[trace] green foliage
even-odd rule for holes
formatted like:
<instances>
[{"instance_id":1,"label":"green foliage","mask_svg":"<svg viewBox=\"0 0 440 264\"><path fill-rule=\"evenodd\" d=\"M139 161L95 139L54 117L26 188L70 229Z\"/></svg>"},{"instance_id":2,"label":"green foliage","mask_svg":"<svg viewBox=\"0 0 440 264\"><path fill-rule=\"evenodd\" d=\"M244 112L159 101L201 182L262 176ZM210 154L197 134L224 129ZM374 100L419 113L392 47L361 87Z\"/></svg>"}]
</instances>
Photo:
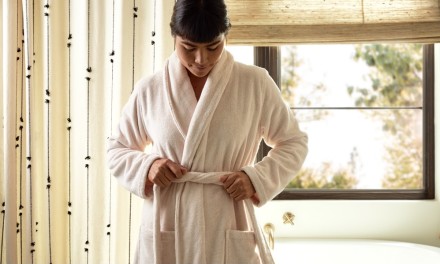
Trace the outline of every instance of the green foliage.
<instances>
[{"instance_id":1,"label":"green foliage","mask_svg":"<svg viewBox=\"0 0 440 264\"><path fill-rule=\"evenodd\" d=\"M297 95L296 88L298 87L298 83L301 79L297 72L297 68L303 63L298 59L296 46L285 46L282 50L283 53L281 65L281 93L284 100L290 105L294 107L302 107L317 106L320 102L326 90L326 85L319 83L312 89L310 89L308 94ZM325 110L321 110L319 111L297 111L296 114L299 121L304 122L316 121L325 117L329 113Z\"/></svg>"},{"instance_id":2,"label":"green foliage","mask_svg":"<svg viewBox=\"0 0 440 264\"><path fill-rule=\"evenodd\" d=\"M308 189L353 189L357 186L358 181L356 177L356 172L358 164L358 153L355 147L350 154L350 161L344 166L335 169L331 163L324 163L319 167L313 169L302 169L288 185L287 188Z\"/></svg>"},{"instance_id":3,"label":"green foliage","mask_svg":"<svg viewBox=\"0 0 440 264\"><path fill-rule=\"evenodd\" d=\"M386 172L386 174L383 180L383 187L389 189L415 189L422 188L422 177L423 173L422 160L422 140L416 136L413 135L415 132L408 128L397 132L396 136L392 137L392 140L389 146L387 146L387 160L391 165Z\"/></svg>"},{"instance_id":4,"label":"green foliage","mask_svg":"<svg viewBox=\"0 0 440 264\"><path fill-rule=\"evenodd\" d=\"M421 50L422 44L401 44L397 45L387 44L373 44L369 45L358 45L355 52L354 60L363 60L372 70L369 76L372 83L370 87L355 88L355 93L357 93L356 106L408 106L421 105L422 99L422 88L421 84L422 80L423 59ZM354 87L350 87L346 90L349 94L353 94Z\"/></svg>"},{"instance_id":5,"label":"green foliage","mask_svg":"<svg viewBox=\"0 0 440 264\"><path fill-rule=\"evenodd\" d=\"M295 89L298 85L299 77L296 73L296 69L300 64L299 60L297 62L296 47L294 46L290 46L283 49L283 54L284 52L282 63L282 69L281 90L283 98L292 105L295 101Z\"/></svg>"},{"instance_id":6,"label":"green foliage","mask_svg":"<svg viewBox=\"0 0 440 264\"><path fill-rule=\"evenodd\" d=\"M301 170L289 184L286 188L307 189L352 189L356 187L357 181L356 177L351 173L349 169L345 168L335 169L331 167L331 165L326 163L321 167L316 170L306 169Z\"/></svg>"},{"instance_id":7,"label":"green foliage","mask_svg":"<svg viewBox=\"0 0 440 264\"><path fill-rule=\"evenodd\" d=\"M364 61L372 69L369 78L371 82L371 87L348 87L346 92L354 98L356 106L363 107L417 107L422 106L422 79L423 57L422 44L401 44L397 45L373 44L371 45L359 45L356 49L355 59ZM422 181L422 159L421 155L422 145L420 136L414 128L419 124L420 116L419 110L372 111L370 117L383 121L383 130L387 133L390 144L386 146L387 152L386 158L390 164L383 182L383 188L398 188L402 189L420 188Z\"/></svg>"}]
</instances>

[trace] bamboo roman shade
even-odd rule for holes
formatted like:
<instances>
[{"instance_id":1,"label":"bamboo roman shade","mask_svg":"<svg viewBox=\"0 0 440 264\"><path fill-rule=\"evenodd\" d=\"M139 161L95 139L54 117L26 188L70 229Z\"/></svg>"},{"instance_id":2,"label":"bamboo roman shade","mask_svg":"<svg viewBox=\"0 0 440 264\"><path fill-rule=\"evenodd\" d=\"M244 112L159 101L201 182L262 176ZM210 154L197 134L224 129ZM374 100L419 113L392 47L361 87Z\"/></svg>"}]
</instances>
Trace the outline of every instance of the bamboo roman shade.
<instances>
[{"instance_id":1,"label":"bamboo roman shade","mask_svg":"<svg viewBox=\"0 0 440 264\"><path fill-rule=\"evenodd\" d=\"M327 43L350 42L388 42L393 41L431 43L440 41L440 0L434 0L226 0L232 25L228 38L228 44L269 45L296 43L311 43L320 42Z\"/></svg>"}]
</instances>

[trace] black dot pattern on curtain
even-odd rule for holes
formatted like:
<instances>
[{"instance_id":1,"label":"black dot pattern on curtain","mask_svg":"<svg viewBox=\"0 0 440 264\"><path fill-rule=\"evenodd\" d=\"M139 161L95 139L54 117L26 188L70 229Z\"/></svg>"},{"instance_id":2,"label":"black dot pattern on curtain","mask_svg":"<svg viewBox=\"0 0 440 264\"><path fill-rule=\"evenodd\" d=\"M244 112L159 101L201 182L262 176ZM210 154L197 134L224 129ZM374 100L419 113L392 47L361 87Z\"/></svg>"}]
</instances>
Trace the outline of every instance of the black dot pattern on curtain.
<instances>
[{"instance_id":1,"label":"black dot pattern on curtain","mask_svg":"<svg viewBox=\"0 0 440 264\"><path fill-rule=\"evenodd\" d=\"M75 1L68 0L61 4L63 9L62 13L69 15L63 18L63 28L69 28L62 31L62 47L56 46L59 30L56 19L60 16L57 1L45 0L39 1L27 0L22 2L23 9L17 7L17 20L16 79L17 83L16 104L15 141L18 165L17 182L17 203L13 205L17 210L17 220L13 227L13 232L17 232L17 249L19 264L42 257L50 263L60 258L71 263L80 257L82 263L90 263L95 256L96 234L109 245L97 245L97 249L104 249L103 258L108 254L108 263L114 262L114 249L115 230L124 229L123 239L128 242L124 247L128 247L128 260L130 264L137 238L134 234L137 222L133 217L137 212L135 197L129 192L129 211L122 216L129 223L115 229L113 217L122 217L116 215L113 176L108 174L107 197L103 197L108 203L104 217L95 222L93 210L96 202L93 196L95 159L94 146L93 116L94 84L100 75L95 76L94 53L94 24L95 6L91 0L87 1L87 28L87 44L87 63L83 62L78 66L80 70L80 89L87 94L82 103L86 116L81 114L80 129L72 120L75 116L75 67L76 38L75 23ZM154 19L150 23L146 43L137 43L141 38L137 31L144 33L143 23L137 18L143 18L143 3L133 0L132 3L122 1L124 7L132 7L122 17L132 29L132 39L132 43L123 43L132 46L131 90L135 87L136 77L142 70L138 65L144 58L136 57L141 49L146 49L152 52L149 62L154 73L156 64L156 19L157 1L150 2L155 8L145 8ZM116 0L112 0L111 44L108 60L111 77L109 100L110 137L117 119L113 115L115 105L119 105L118 93L120 88L114 73L116 54L120 52L116 41L119 37L117 28L118 13ZM56 143L59 138L57 121L58 115L58 92L65 92L58 89L68 89L67 96L66 114L62 113L62 134L65 152L68 162L65 175L57 174L58 166L55 160L59 149ZM0 202L0 225L1 231L0 260L1 264L6 253L4 247L9 243L5 239L6 200ZM41 117L43 124L34 123L34 134L42 124L42 146L32 152L32 126L32 117L39 122ZM83 199L76 200L77 191L75 184L76 168L71 166L76 164L78 157L81 182L86 182ZM68 60L59 72L55 60L60 47L65 52ZM81 144L79 155L75 155L75 132L82 136L86 132L86 138L82 137L86 144ZM63 236L63 245L57 244L59 226L67 232ZM67 87L58 87L57 77L66 81ZM65 184L68 190L57 197L58 190ZM59 221L60 211L57 204L62 199L61 213L64 217ZM79 228L75 229L75 218L79 212ZM42 79L34 77L36 70L42 73ZM92 226L96 222L100 222L102 229ZM40 144L38 140L33 142L34 148ZM41 175L34 170L38 168L42 168ZM41 113L31 111L37 109L41 109ZM57 248L62 248L63 253L58 252ZM127 259L124 250L122 258ZM58 76L61 71L64 76ZM75 233L78 229L83 231ZM42 50L38 50L41 44ZM41 150L41 156L37 155Z\"/></svg>"},{"instance_id":2,"label":"black dot pattern on curtain","mask_svg":"<svg viewBox=\"0 0 440 264\"><path fill-rule=\"evenodd\" d=\"M154 0L153 18L153 29L151 33L152 41L151 39L151 44L153 47L153 62L152 69L153 73L155 72L155 68L156 54L155 35L156 37L156 12L157 4L156 0Z\"/></svg>"},{"instance_id":3,"label":"black dot pattern on curtain","mask_svg":"<svg viewBox=\"0 0 440 264\"><path fill-rule=\"evenodd\" d=\"M86 254L87 260L86 262L89 263L89 250L90 242L89 238L90 216L90 166L89 161L91 160L90 151L90 83L91 79L92 69L90 65L90 47L91 35L90 37L91 29L90 30L91 22L90 16L91 12L91 4L89 0L87 2L87 59L86 78L87 86L87 109L86 113L87 117L86 133L87 133L86 140L87 141L86 146L85 166L86 172L87 181L86 188L86 236L85 247L84 249Z\"/></svg>"},{"instance_id":4,"label":"black dot pattern on curtain","mask_svg":"<svg viewBox=\"0 0 440 264\"><path fill-rule=\"evenodd\" d=\"M67 119L68 143L68 197L67 201L68 201L67 207L68 221L68 251L69 263L72 263L72 246L71 219L72 210L71 209L72 205L71 194L71 157L72 159L71 150L71 122L72 124L71 115L71 65L71 47L72 43L71 22L71 0L69 0L68 5L68 35L67 39L68 59L68 115Z\"/></svg>"},{"instance_id":5,"label":"black dot pattern on curtain","mask_svg":"<svg viewBox=\"0 0 440 264\"><path fill-rule=\"evenodd\" d=\"M23 51L24 37L23 39L24 32L21 9L17 7L17 47L16 66L17 70L16 73L16 78L17 88L20 86L20 90L16 88L16 96L17 100L16 105L16 116L19 120L16 121L17 126L18 125L16 138L16 143L15 148L17 149L19 165L19 170L18 168L19 176L19 187L18 216L18 221L16 225L16 232L19 236L19 253L20 263L24 262L23 261L23 193L23 168L22 164L23 148L23 135L24 121L23 117L24 97L24 84L23 80L24 64Z\"/></svg>"},{"instance_id":6,"label":"black dot pattern on curtain","mask_svg":"<svg viewBox=\"0 0 440 264\"><path fill-rule=\"evenodd\" d=\"M1 242L0 259L0 264L2 264L3 256L4 240L5 221L5 202L2 202L2 212L1 210L2 218L2 227Z\"/></svg>"},{"instance_id":7,"label":"black dot pattern on curtain","mask_svg":"<svg viewBox=\"0 0 440 264\"><path fill-rule=\"evenodd\" d=\"M30 51L27 54L27 64L26 68L27 72L26 76L27 86L27 101L26 105L27 111L27 151L26 158L27 164L26 166L29 183L28 189L29 195L29 208L30 230L30 243L31 263L34 263L34 254L35 250L33 218L33 198L32 165L32 142L31 137L32 133L31 110L32 109L31 104L32 79L31 76L32 65L35 64L35 60L30 58L30 52L32 52L32 57L35 56L34 50ZM28 8L29 1L26 1L26 17L25 19L28 32L25 42L29 44L31 41L29 38L30 23ZM35 21L35 1L33 0L32 3L32 21ZM35 30L34 26L35 22L32 22L32 36L34 36L34 32ZM32 50L34 47L34 38L32 38Z\"/></svg>"},{"instance_id":8,"label":"black dot pattern on curtain","mask_svg":"<svg viewBox=\"0 0 440 264\"><path fill-rule=\"evenodd\" d=\"M113 0L112 3L112 29L111 48L110 55L109 53L110 59L111 72L110 103L110 128L109 135L112 136L113 120L113 107L114 85L114 67L115 45L115 1ZM108 213L107 233L108 241L108 263L111 264L111 228L112 206L112 176L109 172L108 179L108 185L109 183L108 190L109 190L108 203L109 208Z\"/></svg>"},{"instance_id":9,"label":"black dot pattern on curtain","mask_svg":"<svg viewBox=\"0 0 440 264\"><path fill-rule=\"evenodd\" d=\"M34 52L35 44L35 36L34 38L35 30L35 0L32 0L32 31L32 55L35 56L35 50ZM33 57L32 64L35 64L35 60Z\"/></svg>"},{"instance_id":10,"label":"black dot pattern on curtain","mask_svg":"<svg viewBox=\"0 0 440 264\"><path fill-rule=\"evenodd\" d=\"M47 137L47 180L46 187L47 191L48 213L48 238L49 260L52 264L52 241L51 218L51 175L50 173L51 169L51 165L50 161L51 157L50 155L51 139L51 130L50 126L51 116L51 109L50 105L51 91L50 82L51 70L50 57L51 53L50 38L50 16L49 7L50 9L49 1L46 1L46 4L44 6L44 13L46 25L46 56L47 72L46 70L47 78L47 84L45 92L46 97L45 102L47 110L47 127L46 131Z\"/></svg>"},{"instance_id":11,"label":"black dot pattern on curtain","mask_svg":"<svg viewBox=\"0 0 440 264\"><path fill-rule=\"evenodd\" d=\"M34 247L35 246L33 230L33 211L32 202L33 198L32 185L32 165L31 161L32 153L32 143L31 136L32 132L31 121L31 101L32 81L31 77L33 60L32 61L30 55L31 49L26 54L26 84L27 90L26 107L27 111L26 116L26 131L27 139L26 162L26 172L29 182L28 188L29 198L28 204L29 208L30 230L30 243L31 263L34 263L34 254L35 250ZM27 44L31 43L30 35L29 32L30 28L29 9L29 1L25 1L25 16L24 20L27 31L28 32L25 39L25 43ZM32 4L33 11L32 16L33 16L32 21L34 21L34 0ZM32 56L36 54L32 51ZM32 31L34 32L34 27L32 27ZM31 42L34 43L34 37ZM34 36L33 32L31 36ZM32 49L34 46L32 44Z\"/></svg>"},{"instance_id":12,"label":"black dot pattern on curtain","mask_svg":"<svg viewBox=\"0 0 440 264\"><path fill-rule=\"evenodd\" d=\"M136 0L134 0L133 3L133 24L132 29L133 27L132 48L132 92L134 88L135 68L135 64L136 42L136 20L138 16L137 12L138 8L136 4ZM130 193L129 196L129 222L128 233L129 237L128 241L128 263L131 263L131 240L132 218L132 193Z\"/></svg>"}]
</instances>

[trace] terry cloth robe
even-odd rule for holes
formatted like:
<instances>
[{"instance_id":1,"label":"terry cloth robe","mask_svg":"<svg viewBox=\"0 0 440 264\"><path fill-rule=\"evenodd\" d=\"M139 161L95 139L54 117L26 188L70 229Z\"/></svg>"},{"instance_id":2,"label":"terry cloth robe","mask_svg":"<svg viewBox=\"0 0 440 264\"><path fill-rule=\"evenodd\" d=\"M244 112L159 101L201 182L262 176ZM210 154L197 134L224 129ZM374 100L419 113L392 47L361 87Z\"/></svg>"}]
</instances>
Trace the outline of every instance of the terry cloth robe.
<instances>
[{"instance_id":1,"label":"terry cloth robe","mask_svg":"<svg viewBox=\"0 0 440 264\"><path fill-rule=\"evenodd\" d=\"M236 202L231 198L219 181L222 174L242 170L248 175L256 191L253 201L256 206L262 206L279 194L301 167L307 152L307 136L299 128L293 113L282 100L278 88L265 69L235 62L230 52L224 51L219 61L211 71L199 100L195 96L187 72L175 53L170 56L162 70L138 82L128 102L124 107L117 130L108 143L108 163L112 173L127 190L144 199L138 245L134 258L134 263L178 263L182 264L249 263L273 263L272 259L256 222L251 200ZM189 172L166 188L152 187L145 189L149 169L153 162L160 157L167 158L186 167ZM272 148L267 157L254 165L254 161L261 138ZM148 144L152 145L150 153L144 151Z\"/></svg>"}]
</instances>

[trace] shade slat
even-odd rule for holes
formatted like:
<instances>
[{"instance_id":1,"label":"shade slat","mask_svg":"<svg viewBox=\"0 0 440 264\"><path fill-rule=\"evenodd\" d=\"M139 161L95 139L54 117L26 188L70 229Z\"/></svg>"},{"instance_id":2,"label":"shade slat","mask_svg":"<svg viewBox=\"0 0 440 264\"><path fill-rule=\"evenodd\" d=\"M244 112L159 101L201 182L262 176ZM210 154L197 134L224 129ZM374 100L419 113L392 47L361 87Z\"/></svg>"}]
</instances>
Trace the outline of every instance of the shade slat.
<instances>
[{"instance_id":1,"label":"shade slat","mask_svg":"<svg viewBox=\"0 0 440 264\"><path fill-rule=\"evenodd\" d=\"M299 26L242 26L235 27L233 26L228 36L228 44L233 45L252 45L261 46L285 44L314 43L353 43L376 42L402 42L431 43L440 42L440 23L436 22L425 22L423 23L399 23L377 24L343 25L321 25Z\"/></svg>"},{"instance_id":2,"label":"shade slat","mask_svg":"<svg viewBox=\"0 0 440 264\"><path fill-rule=\"evenodd\" d=\"M379 1L375 0L363 0L364 4L364 9L365 23L374 23L383 22L388 23L429 22L440 22L440 10L439 1L435 0L383 0Z\"/></svg>"},{"instance_id":3,"label":"shade slat","mask_svg":"<svg viewBox=\"0 0 440 264\"><path fill-rule=\"evenodd\" d=\"M440 5L438 0L306 0L226 0L232 25L231 31L228 37L229 44L272 45L294 43L309 43L320 42L343 43L381 41L418 42L431 43L440 41Z\"/></svg>"},{"instance_id":4,"label":"shade slat","mask_svg":"<svg viewBox=\"0 0 440 264\"><path fill-rule=\"evenodd\" d=\"M230 0L226 2L228 6L229 16L234 25L307 25L333 23L362 23L362 5L360 0L343 1L333 0L312 0L306 1L302 0L282 1L278 0L268 1L257 0L253 1Z\"/></svg>"}]
</instances>

